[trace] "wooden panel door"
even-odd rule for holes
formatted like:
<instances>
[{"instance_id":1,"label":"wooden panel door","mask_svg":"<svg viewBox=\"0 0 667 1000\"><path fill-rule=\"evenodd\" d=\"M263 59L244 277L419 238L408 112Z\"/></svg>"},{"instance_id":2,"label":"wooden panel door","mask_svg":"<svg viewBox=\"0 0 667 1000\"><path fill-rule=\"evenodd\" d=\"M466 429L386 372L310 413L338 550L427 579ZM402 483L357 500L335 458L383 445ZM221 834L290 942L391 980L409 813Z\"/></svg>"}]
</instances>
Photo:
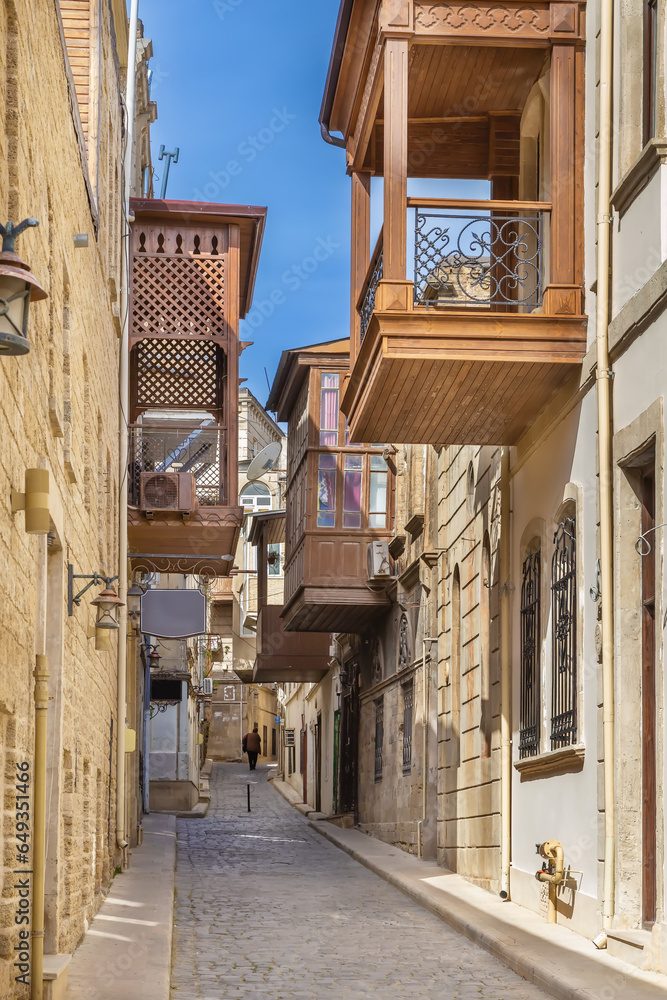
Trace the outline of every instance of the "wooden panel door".
<instances>
[{"instance_id":1,"label":"wooden panel door","mask_svg":"<svg viewBox=\"0 0 667 1000\"><path fill-rule=\"evenodd\" d=\"M655 544L651 535L652 546L651 552L642 558L642 823L642 864L643 872L642 895L642 915L644 926L652 925L656 918L656 825L657 819L656 796L656 698L655 653ZM643 535L655 527L655 491L654 468L653 463L641 471L641 531Z\"/></svg>"}]
</instances>

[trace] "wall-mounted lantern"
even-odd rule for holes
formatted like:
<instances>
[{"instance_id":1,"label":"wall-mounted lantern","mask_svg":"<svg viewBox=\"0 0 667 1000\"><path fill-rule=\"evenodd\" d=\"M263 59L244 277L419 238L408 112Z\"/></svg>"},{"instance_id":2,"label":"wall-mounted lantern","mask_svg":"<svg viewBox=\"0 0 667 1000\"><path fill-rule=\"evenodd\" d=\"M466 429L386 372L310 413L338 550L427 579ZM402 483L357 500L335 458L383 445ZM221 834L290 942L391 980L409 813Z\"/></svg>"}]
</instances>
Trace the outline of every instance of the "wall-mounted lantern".
<instances>
[{"instance_id":1,"label":"wall-mounted lantern","mask_svg":"<svg viewBox=\"0 0 667 1000\"><path fill-rule=\"evenodd\" d=\"M2 249L0 253L0 355L13 356L27 354L30 349L27 333L30 302L46 299L48 295L31 272L27 263L21 259L15 251L15 241L26 229L39 224L37 219L29 218L17 225L8 222L5 226L0 225L0 234L2 238Z\"/></svg>"},{"instance_id":2,"label":"wall-mounted lantern","mask_svg":"<svg viewBox=\"0 0 667 1000\"><path fill-rule=\"evenodd\" d=\"M141 647L145 660L150 669L159 669L161 657L157 650L157 646L149 643L144 643Z\"/></svg>"},{"instance_id":3,"label":"wall-mounted lantern","mask_svg":"<svg viewBox=\"0 0 667 1000\"><path fill-rule=\"evenodd\" d=\"M140 616L140 606L141 598L146 591L139 583L135 582L127 589L127 603L129 616L134 620L138 620Z\"/></svg>"},{"instance_id":4,"label":"wall-mounted lantern","mask_svg":"<svg viewBox=\"0 0 667 1000\"><path fill-rule=\"evenodd\" d=\"M91 605L96 608L96 621L95 625L97 629L119 629L119 609L125 605L118 597L111 585L119 576L107 577L97 573L91 574L73 574L73 564L68 564L68 613L71 617L74 612L74 606L80 606L82 596L93 586L104 586L104 590L95 598L91 601ZM89 581L83 589L75 594L74 589L74 579L84 579Z\"/></svg>"},{"instance_id":5,"label":"wall-mounted lantern","mask_svg":"<svg viewBox=\"0 0 667 1000\"><path fill-rule=\"evenodd\" d=\"M96 598L91 601L91 605L96 608L97 613L96 620L96 628L101 629L119 629L119 609L125 605L118 597L116 593L111 587L107 585L106 589L99 594Z\"/></svg>"}]
</instances>

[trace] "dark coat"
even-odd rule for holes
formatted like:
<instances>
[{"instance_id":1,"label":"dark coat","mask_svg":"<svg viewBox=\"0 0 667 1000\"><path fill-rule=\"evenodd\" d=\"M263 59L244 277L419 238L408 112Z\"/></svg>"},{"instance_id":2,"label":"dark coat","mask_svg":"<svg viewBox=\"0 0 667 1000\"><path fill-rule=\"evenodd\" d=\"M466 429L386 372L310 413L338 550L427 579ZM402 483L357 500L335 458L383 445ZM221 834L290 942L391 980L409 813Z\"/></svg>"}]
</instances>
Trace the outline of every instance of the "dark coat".
<instances>
[{"instance_id":1,"label":"dark coat","mask_svg":"<svg viewBox=\"0 0 667 1000\"><path fill-rule=\"evenodd\" d=\"M244 746L243 747L244 751L257 752L261 751L261 739L258 732L249 732L244 738L243 742Z\"/></svg>"}]
</instances>

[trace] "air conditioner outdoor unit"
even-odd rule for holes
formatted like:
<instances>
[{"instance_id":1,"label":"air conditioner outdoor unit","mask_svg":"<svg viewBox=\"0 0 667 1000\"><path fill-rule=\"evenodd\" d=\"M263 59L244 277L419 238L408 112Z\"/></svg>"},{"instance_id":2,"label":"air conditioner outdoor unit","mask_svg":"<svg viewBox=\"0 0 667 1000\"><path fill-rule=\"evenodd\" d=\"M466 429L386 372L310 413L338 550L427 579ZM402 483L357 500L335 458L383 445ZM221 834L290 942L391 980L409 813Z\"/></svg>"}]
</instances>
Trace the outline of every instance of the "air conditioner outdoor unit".
<instances>
[{"instance_id":1,"label":"air conditioner outdoor unit","mask_svg":"<svg viewBox=\"0 0 667 1000\"><path fill-rule=\"evenodd\" d=\"M392 576L391 562L387 540L374 540L367 545L367 577L369 582L375 581L380 582L389 580Z\"/></svg>"},{"instance_id":2,"label":"air conditioner outdoor unit","mask_svg":"<svg viewBox=\"0 0 667 1000\"><path fill-rule=\"evenodd\" d=\"M195 476L191 473L169 473L141 472L140 492L141 509L145 511L156 511L191 512L197 510L196 485Z\"/></svg>"},{"instance_id":3,"label":"air conditioner outdoor unit","mask_svg":"<svg viewBox=\"0 0 667 1000\"><path fill-rule=\"evenodd\" d=\"M213 679L210 677L204 677L203 680L203 694L206 696L211 696L213 693Z\"/></svg>"}]
</instances>

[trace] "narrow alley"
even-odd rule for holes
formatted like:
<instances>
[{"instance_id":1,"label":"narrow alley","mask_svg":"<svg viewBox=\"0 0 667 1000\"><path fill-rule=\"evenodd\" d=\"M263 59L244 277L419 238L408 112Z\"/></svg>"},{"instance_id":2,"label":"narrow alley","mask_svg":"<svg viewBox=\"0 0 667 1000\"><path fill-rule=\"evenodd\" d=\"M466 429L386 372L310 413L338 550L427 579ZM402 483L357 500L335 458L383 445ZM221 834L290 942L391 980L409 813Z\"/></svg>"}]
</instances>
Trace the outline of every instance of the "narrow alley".
<instances>
[{"instance_id":1,"label":"narrow alley","mask_svg":"<svg viewBox=\"0 0 667 1000\"><path fill-rule=\"evenodd\" d=\"M441 1000L539 1000L547 994L516 976L500 963L323 839L266 781L272 771L263 765L250 775L246 764L215 764L211 780L211 803L206 820L178 820L175 922L172 980L172 1000L243 1000L247 997L296 998L437 998ZM251 783L251 813L247 812L247 781Z\"/></svg>"}]
</instances>

